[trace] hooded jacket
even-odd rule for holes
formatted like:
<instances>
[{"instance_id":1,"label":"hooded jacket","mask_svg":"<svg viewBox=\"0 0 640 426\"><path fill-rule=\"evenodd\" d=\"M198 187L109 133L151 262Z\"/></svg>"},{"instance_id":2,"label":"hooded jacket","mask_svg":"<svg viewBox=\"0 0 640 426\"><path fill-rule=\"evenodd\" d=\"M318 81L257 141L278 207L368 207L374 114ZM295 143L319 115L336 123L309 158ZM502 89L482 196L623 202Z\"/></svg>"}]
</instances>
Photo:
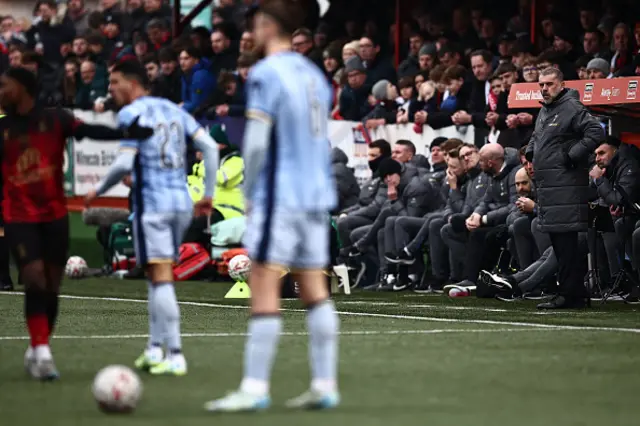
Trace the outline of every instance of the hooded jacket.
<instances>
[{"instance_id":1,"label":"hooded jacket","mask_svg":"<svg viewBox=\"0 0 640 426\"><path fill-rule=\"evenodd\" d=\"M537 188L539 227L542 232L565 232L586 231L588 222L589 179L588 172L588 158L605 137L604 131L598 122L580 102L578 91L564 88L552 102L543 105L537 118L534 130L526 151L526 159L533 162Z\"/></svg>"},{"instance_id":2,"label":"hooded jacket","mask_svg":"<svg viewBox=\"0 0 640 426\"><path fill-rule=\"evenodd\" d=\"M348 161L347 155L340 149L336 147L332 149L331 157L333 173L337 184L338 200L338 211L341 211L351 206L358 204L360 191L360 188L354 174L353 170L347 167Z\"/></svg>"},{"instance_id":3,"label":"hooded jacket","mask_svg":"<svg viewBox=\"0 0 640 426\"><path fill-rule=\"evenodd\" d=\"M483 216L487 215L486 222L482 225L491 226L496 226L505 223L508 216L515 208L515 203L518 198L515 185L515 176L520 167L518 156L513 154L509 151L505 151L505 162L501 171L494 176L489 176L488 184L484 196L473 212Z\"/></svg>"}]
</instances>

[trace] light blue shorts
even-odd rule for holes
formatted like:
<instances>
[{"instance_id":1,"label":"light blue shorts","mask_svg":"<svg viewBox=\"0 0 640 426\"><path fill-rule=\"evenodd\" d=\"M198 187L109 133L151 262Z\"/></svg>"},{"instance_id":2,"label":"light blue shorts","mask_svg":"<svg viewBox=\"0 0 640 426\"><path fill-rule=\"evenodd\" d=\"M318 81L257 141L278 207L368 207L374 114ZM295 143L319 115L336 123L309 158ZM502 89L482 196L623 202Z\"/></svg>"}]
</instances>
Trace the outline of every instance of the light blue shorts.
<instances>
[{"instance_id":1,"label":"light blue shorts","mask_svg":"<svg viewBox=\"0 0 640 426\"><path fill-rule=\"evenodd\" d=\"M148 213L144 212L140 216L134 215L133 223L134 239L134 246L136 254L136 260L138 264L143 266L155 263L171 263L178 259L179 249L185 234L192 220L192 212Z\"/></svg>"},{"instance_id":2,"label":"light blue shorts","mask_svg":"<svg viewBox=\"0 0 640 426\"><path fill-rule=\"evenodd\" d=\"M247 218L247 228L244 235L243 244L253 262L264 264L271 264L296 269L324 269L329 263L330 215L326 212L297 212L285 211L276 209L271 215L263 211L252 210Z\"/></svg>"}]
</instances>

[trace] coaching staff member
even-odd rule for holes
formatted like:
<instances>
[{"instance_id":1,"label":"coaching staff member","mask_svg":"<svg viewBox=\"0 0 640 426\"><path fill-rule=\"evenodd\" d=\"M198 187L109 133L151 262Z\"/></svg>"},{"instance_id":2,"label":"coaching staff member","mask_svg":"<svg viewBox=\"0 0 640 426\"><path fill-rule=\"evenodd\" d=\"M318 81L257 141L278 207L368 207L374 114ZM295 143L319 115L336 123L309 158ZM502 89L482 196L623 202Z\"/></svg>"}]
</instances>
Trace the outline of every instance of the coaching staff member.
<instances>
[{"instance_id":1,"label":"coaching staff member","mask_svg":"<svg viewBox=\"0 0 640 426\"><path fill-rule=\"evenodd\" d=\"M544 101L525 155L528 161L532 161L536 178L539 212L539 224L540 230L549 234L559 265L558 277L560 286L559 294L550 301L538 305L539 309L581 308L585 305L585 290L583 286L584 277L587 271L586 260L580 256L578 246L578 232L587 230L588 214L588 196L589 186L588 157L605 138L604 131L598 122L579 101L579 95L576 90L564 88L563 73L555 68L547 68L540 73L539 83Z\"/></svg>"}]
</instances>

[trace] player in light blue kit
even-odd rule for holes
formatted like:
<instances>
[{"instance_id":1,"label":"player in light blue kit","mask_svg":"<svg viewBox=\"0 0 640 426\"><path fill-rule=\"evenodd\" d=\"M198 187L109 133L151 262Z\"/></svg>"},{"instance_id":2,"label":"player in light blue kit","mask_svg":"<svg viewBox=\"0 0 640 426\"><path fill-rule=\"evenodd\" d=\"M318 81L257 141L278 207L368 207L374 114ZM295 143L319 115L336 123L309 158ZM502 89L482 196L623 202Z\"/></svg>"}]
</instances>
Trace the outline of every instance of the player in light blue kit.
<instances>
[{"instance_id":1,"label":"player in light blue kit","mask_svg":"<svg viewBox=\"0 0 640 426\"><path fill-rule=\"evenodd\" d=\"M291 33L303 23L304 9L297 0L264 0L254 19L254 34L257 45L265 50L266 58L255 65L248 78L247 123L244 136L245 176L245 194L250 208L244 243L253 262L249 284L252 294L250 319L244 357L244 376L239 389L225 397L205 404L205 409L216 412L258 411L270 407L269 381L282 326L280 311L280 284L283 268L291 268L300 284L300 296L306 305L312 380L310 390L286 403L292 408L327 409L337 406L340 399L337 386L338 317L329 295L323 270L329 263L330 210L336 205L336 191L330 163L330 145L328 137L328 118L330 113L331 91L323 73L304 56L291 52Z\"/></svg>"},{"instance_id":2,"label":"player in light blue kit","mask_svg":"<svg viewBox=\"0 0 640 426\"><path fill-rule=\"evenodd\" d=\"M180 331L180 314L173 283L172 263L177 259L180 244L193 216L194 206L188 191L185 161L188 140L192 140L198 149L203 152L206 172L205 197L195 205L196 214L210 214L218 161L218 149L215 142L190 115L169 100L147 96L148 81L145 70L140 66L130 61L116 65L110 77L110 92L119 105L124 106L118 114L118 124L125 127L138 116L140 123L155 129L153 136L143 141L122 140L119 154L106 175L86 197L87 205L98 196L102 195L129 173L133 174L134 208L133 228L137 262L146 269L148 280L148 302L150 337L146 350L135 362L137 368L148 370L151 374L182 375L187 374L187 364L182 351ZM167 355L163 357L163 345Z\"/></svg>"}]
</instances>

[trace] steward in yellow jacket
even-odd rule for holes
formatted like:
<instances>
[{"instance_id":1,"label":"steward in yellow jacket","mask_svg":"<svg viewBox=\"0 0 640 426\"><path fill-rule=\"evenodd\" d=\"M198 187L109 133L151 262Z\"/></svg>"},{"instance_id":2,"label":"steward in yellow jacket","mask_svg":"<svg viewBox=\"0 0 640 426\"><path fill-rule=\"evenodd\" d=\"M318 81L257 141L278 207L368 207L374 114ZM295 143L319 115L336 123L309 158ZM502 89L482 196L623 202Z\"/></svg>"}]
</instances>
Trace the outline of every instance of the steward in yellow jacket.
<instances>
[{"instance_id":1,"label":"steward in yellow jacket","mask_svg":"<svg viewBox=\"0 0 640 426\"><path fill-rule=\"evenodd\" d=\"M244 169L244 162L241 156L239 149L230 143L226 134L220 125L216 125L211 129L210 134L218 144L220 152L220 163L217 173L217 185L213 200L213 212L211 218L211 224L244 215L245 204L242 188ZM194 202L198 201L204 193L204 182L205 170L201 154L197 152L196 157L198 161L192 166L192 173L188 177L188 184L191 197ZM195 238L199 232L191 228L188 233L188 238ZM192 228L204 228L197 218L192 223Z\"/></svg>"}]
</instances>

